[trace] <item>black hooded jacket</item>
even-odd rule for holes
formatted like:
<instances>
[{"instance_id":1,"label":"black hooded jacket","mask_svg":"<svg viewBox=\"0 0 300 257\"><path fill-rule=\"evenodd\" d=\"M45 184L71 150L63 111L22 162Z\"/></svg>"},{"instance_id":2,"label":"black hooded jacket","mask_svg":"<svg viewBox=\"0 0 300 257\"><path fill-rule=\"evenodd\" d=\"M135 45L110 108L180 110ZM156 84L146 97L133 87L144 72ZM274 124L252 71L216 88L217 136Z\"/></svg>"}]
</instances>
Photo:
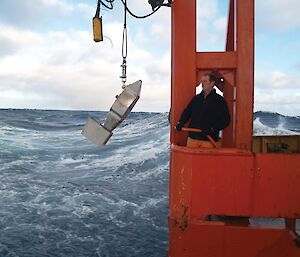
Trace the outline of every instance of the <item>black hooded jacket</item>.
<instances>
[{"instance_id":1,"label":"black hooded jacket","mask_svg":"<svg viewBox=\"0 0 300 257\"><path fill-rule=\"evenodd\" d=\"M190 118L191 121L188 128L197 128L203 130L212 130L211 135L215 141L218 141L219 136L219 132L228 126L230 122L230 115L228 109L227 104L224 98L218 94L214 88L209 95L207 95L205 99L203 90L200 94L193 97L191 101L183 112L179 121L181 124L185 124ZM208 140L207 136L203 133L193 132L189 132L189 136L193 139L204 140Z\"/></svg>"}]
</instances>

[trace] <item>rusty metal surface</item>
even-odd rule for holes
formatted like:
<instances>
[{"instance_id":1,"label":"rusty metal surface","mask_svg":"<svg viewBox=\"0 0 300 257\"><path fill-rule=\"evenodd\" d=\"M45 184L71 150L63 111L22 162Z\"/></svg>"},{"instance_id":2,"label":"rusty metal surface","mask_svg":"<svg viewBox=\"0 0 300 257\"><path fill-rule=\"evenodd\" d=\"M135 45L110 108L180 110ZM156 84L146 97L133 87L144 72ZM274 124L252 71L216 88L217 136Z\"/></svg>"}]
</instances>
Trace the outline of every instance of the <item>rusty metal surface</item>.
<instances>
[{"instance_id":1,"label":"rusty metal surface","mask_svg":"<svg viewBox=\"0 0 300 257\"><path fill-rule=\"evenodd\" d=\"M300 135L283 135L285 136L279 135L281 136L257 136L253 137L253 152L258 153L271 153L269 152L278 153L290 153L288 154L296 153L300 153Z\"/></svg>"},{"instance_id":2,"label":"rusty metal surface","mask_svg":"<svg viewBox=\"0 0 300 257\"><path fill-rule=\"evenodd\" d=\"M169 256L174 257L255 257L296 257L300 256L300 249L297 245L296 238L288 230L280 229L271 229L249 228L241 226L237 227L233 226L227 226L223 223L192 221L188 223L184 231L180 227L180 222L172 218L169 218L170 241L169 252Z\"/></svg>"},{"instance_id":3,"label":"rusty metal surface","mask_svg":"<svg viewBox=\"0 0 300 257\"><path fill-rule=\"evenodd\" d=\"M300 154L287 155L285 154L259 154L255 155L247 153L236 153L223 149L212 149L208 150L202 149L202 153L190 149L176 146L172 146L172 157L170 165L171 169L170 180L171 185L170 206L170 215L173 217L180 217L181 213L181 205L188 206L189 217L202 219L209 214L240 216L271 217L300 218ZM203 154L204 150L208 154Z\"/></svg>"}]
</instances>

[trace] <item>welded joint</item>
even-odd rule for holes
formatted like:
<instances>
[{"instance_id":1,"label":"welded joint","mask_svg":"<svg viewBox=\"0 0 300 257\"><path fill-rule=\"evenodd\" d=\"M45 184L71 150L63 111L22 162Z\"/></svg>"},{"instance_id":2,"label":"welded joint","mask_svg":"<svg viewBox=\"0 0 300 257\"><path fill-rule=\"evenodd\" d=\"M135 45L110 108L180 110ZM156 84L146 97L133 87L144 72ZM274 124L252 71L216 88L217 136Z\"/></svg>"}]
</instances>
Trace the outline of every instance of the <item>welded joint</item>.
<instances>
[{"instance_id":1,"label":"welded joint","mask_svg":"<svg viewBox=\"0 0 300 257\"><path fill-rule=\"evenodd\" d=\"M300 235L295 231L290 231L291 236L295 239L293 240L295 244L299 249L300 247Z\"/></svg>"},{"instance_id":2,"label":"welded joint","mask_svg":"<svg viewBox=\"0 0 300 257\"><path fill-rule=\"evenodd\" d=\"M179 227L183 232L188 226L187 218L187 214L188 206L182 205L183 211L181 219L182 217L182 221Z\"/></svg>"},{"instance_id":3,"label":"welded joint","mask_svg":"<svg viewBox=\"0 0 300 257\"><path fill-rule=\"evenodd\" d=\"M183 211L182 216L181 214L181 219L176 219L175 217L174 222L174 226L178 226L181 230L183 233L188 226L188 222L187 218L188 220L187 214L188 206L182 205Z\"/></svg>"}]
</instances>

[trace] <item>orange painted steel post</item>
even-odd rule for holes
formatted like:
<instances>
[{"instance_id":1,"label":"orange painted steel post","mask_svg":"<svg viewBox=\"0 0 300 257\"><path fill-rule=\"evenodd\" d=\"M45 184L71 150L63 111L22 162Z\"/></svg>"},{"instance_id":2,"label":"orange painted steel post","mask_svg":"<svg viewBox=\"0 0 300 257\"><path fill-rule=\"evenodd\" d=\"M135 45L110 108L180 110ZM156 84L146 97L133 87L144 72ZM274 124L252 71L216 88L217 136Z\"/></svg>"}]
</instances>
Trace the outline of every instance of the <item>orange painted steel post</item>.
<instances>
[{"instance_id":1,"label":"orange painted steel post","mask_svg":"<svg viewBox=\"0 0 300 257\"><path fill-rule=\"evenodd\" d=\"M222 144L223 147L234 147L235 145L235 126L236 122L235 115L235 93L234 95L235 87L235 70L231 70L231 73L233 73L233 79L234 79L233 83L229 83L225 77L225 86L223 91L223 95L227 102L228 107L231 118L231 122L229 126L223 131ZM234 0L230 0L229 3L228 25L227 27L226 50L227 51L231 51L231 52L235 51L235 4Z\"/></svg>"},{"instance_id":2,"label":"orange painted steel post","mask_svg":"<svg viewBox=\"0 0 300 257\"><path fill-rule=\"evenodd\" d=\"M195 94L196 78L196 0L183 1L181 0L174 0L172 6L172 80L171 103L171 128L174 128L180 117L181 113ZM176 142L178 144L185 145L186 141L186 135L179 133L173 129L171 129L171 141L172 143Z\"/></svg>"},{"instance_id":3,"label":"orange painted steel post","mask_svg":"<svg viewBox=\"0 0 300 257\"><path fill-rule=\"evenodd\" d=\"M229 3L229 8L228 21L227 30L226 47L226 51L235 51L235 11L234 13L235 8L235 4L234 0L230 0Z\"/></svg>"},{"instance_id":4,"label":"orange painted steel post","mask_svg":"<svg viewBox=\"0 0 300 257\"><path fill-rule=\"evenodd\" d=\"M252 150L253 124L253 112L254 90L254 0L236 0L237 19L237 42L236 40L237 48L237 60L236 83L237 87L236 96L237 100L236 107L236 146L239 148Z\"/></svg>"}]
</instances>

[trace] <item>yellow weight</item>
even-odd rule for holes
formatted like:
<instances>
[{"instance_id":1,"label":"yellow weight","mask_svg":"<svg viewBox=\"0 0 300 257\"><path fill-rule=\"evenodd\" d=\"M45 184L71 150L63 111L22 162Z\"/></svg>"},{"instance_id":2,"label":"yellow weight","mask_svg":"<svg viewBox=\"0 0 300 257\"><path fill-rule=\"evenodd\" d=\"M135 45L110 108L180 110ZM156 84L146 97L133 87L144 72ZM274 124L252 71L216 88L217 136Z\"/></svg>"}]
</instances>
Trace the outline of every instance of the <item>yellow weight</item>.
<instances>
[{"instance_id":1,"label":"yellow weight","mask_svg":"<svg viewBox=\"0 0 300 257\"><path fill-rule=\"evenodd\" d=\"M102 18L96 17L94 17L93 20L93 31L94 41L97 42L103 41L103 37L102 24Z\"/></svg>"}]
</instances>

